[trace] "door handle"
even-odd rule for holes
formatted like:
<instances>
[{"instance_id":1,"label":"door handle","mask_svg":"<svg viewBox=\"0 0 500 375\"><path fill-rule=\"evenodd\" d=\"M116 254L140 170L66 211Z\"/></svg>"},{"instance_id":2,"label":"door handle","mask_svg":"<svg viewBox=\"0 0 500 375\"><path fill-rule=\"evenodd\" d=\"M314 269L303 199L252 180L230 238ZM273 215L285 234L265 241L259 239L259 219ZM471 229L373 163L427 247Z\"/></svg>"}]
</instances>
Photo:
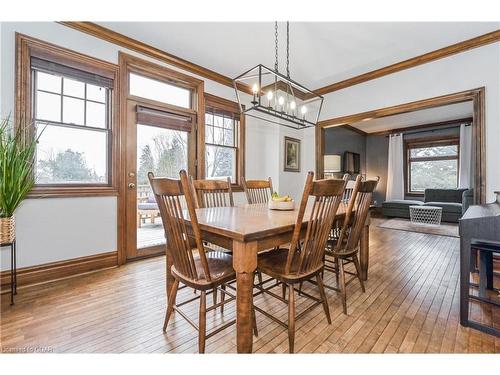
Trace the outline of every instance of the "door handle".
<instances>
[{"instance_id":1,"label":"door handle","mask_svg":"<svg viewBox=\"0 0 500 375\"><path fill-rule=\"evenodd\" d=\"M128 186L129 189L134 189L136 185L133 183L129 183Z\"/></svg>"}]
</instances>

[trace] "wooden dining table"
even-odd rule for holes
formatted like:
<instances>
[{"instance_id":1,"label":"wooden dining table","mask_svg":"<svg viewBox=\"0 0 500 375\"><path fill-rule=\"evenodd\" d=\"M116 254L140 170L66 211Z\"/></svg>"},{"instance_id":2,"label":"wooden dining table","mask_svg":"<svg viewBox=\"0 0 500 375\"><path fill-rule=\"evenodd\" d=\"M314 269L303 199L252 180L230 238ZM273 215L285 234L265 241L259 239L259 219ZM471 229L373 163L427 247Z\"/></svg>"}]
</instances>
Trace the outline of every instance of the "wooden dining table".
<instances>
[{"instance_id":1,"label":"wooden dining table","mask_svg":"<svg viewBox=\"0 0 500 375\"><path fill-rule=\"evenodd\" d=\"M292 211L278 211L268 209L267 204L247 204L228 207L201 208L196 210L198 220L203 240L233 251L233 266L236 273L237 290L236 307L237 353L251 353L253 340L252 329L252 316L254 272L257 266L257 254L261 251L266 250L289 243L291 239L298 213L298 208ZM369 251L369 227L370 223L369 215L360 240L360 262L362 278L367 280ZM173 278L170 270L172 262L168 249L168 240L167 243L167 295L169 295L173 284ZM336 215L336 220L344 219L347 206L346 204L341 204ZM310 208L309 205L304 216L302 234L304 237ZM190 223L189 214L185 210L185 218L188 228Z\"/></svg>"}]
</instances>

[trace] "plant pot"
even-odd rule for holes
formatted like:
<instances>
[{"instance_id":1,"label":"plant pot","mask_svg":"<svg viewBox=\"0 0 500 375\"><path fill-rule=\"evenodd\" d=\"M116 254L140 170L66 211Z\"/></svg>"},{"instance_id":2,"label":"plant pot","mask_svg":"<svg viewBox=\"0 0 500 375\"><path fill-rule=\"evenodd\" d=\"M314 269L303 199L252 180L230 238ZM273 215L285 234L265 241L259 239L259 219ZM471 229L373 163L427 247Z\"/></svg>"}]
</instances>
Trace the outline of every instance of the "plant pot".
<instances>
[{"instance_id":1,"label":"plant pot","mask_svg":"<svg viewBox=\"0 0 500 375\"><path fill-rule=\"evenodd\" d=\"M2 218L0 218L0 244L6 244L14 242L15 238L15 220L13 216L12 217Z\"/></svg>"}]
</instances>

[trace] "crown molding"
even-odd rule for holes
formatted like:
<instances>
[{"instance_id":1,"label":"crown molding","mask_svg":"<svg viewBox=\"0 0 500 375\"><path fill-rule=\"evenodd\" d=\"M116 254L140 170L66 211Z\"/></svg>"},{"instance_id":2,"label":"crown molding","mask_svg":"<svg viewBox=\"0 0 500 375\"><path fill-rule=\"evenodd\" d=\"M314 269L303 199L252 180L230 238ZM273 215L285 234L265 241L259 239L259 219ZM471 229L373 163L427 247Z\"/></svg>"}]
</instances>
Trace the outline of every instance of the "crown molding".
<instances>
[{"instance_id":1,"label":"crown molding","mask_svg":"<svg viewBox=\"0 0 500 375\"><path fill-rule=\"evenodd\" d=\"M204 67L174 55L135 39L134 39L92 22L70 21L60 21L58 23L79 31L139 53L153 58L192 73L230 87L234 87L232 79L226 76ZM251 88L242 84L238 84L238 90L252 94Z\"/></svg>"},{"instance_id":2,"label":"crown molding","mask_svg":"<svg viewBox=\"0 0 500 375\"><path fill-rule=\"evenodd\" d=\"M60 21L58 23L120 46L159 60L176 67L214 81L229 87L233 87L233 80L226 76L199 65L166 52L150 45L91 22L69 21ZM500 41L500 29L489 33L442 48L378 69L356 76L313 90L317 95L323 95L378 78L440 59L472 49ZM251 94L252 92L250 87L246 85L238 84L238 89L244 92ZM309 95L305 94L304 99L309 98Z\"/></svg>"},{"instance_id":3,"label":"crown molding","mask_svg":"<svg viewBox=\"0 0 500 375\"><path fill-rule=\"evenodd\" d=\"M436 50L375 70L344 80L313 90L317 95L323 95L378 78L440 59L472 49L500 41L500 29L471 39L470 39Z\"/></svg>"}]
</instances>

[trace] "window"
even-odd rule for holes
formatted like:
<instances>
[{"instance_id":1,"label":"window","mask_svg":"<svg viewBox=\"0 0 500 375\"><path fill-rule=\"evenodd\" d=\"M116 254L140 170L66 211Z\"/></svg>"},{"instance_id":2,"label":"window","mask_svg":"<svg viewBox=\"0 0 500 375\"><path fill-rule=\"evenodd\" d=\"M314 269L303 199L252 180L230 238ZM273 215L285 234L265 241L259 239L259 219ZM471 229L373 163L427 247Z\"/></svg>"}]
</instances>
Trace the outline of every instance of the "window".
<instances>
[{"instance_id":1,"label":"window","mask_svg":"<svg viewBox=\"0 0 500 375\"><path fill-rule=\"evenodd\" d=\"M205 179L226 179L230 177L233 184L238 185L243 172L243 148L244 138L241 133L245 131L238 110L237 104L221 98L216 98L210 95L206 100L205 127Z\"/></svg>"},{"instance_id":2,"label":"window","mask_svg":"<svg viewBox=\"0 0 500 375\"><path fill-rule=\"evenodd\" d=\"M111 137L110 122L111 82L105 78L86 77L86 73L40 59L32 59L33 99L33 117L40 138L36 154L36 185L80 185L84 184L109 185L111 180L109 165L109 145Z\"/></svg>"},{"instance_id":3,"label":"window","mask_svg":"<svg viewBox=\"0 0 500 375\"><path fill-rule=\"evenodd\" d=\"M130 73L129 78L129 88L130 94L136 96L169 104L185 108L191 108L191 90L146 77L134 73Z\"/></svg>"},{"instance_id":4,"label":"window","mask_svg":"<svg viewBox=\"0 0 500 375\"><path fill-rule=\"evenodd\" d=\"M47 197L102 196L117 195L119 188L118 181L120 164L119 145L118 113L116 104L119 67L115 64L101 60L20 34L16 34L16 122L27 129L28 134L40 134L35 157L35 187L29 192L30 197ZM31 123L36 128L36 132L31 129Z\"/></svg>"},{"instance_id":5,"label":"window","mask_svg":"<svg viewBox=\"0 0 500 375\"><path fill-rule=\"evenodd\" d=\"M406 191L410 194L422 194L426 188L457 188L458 184L459 156L459 139L442 139L424 140L420 140L410 141L406 142L407 156L407 172Z\"/></svg>"}]
</instances>

